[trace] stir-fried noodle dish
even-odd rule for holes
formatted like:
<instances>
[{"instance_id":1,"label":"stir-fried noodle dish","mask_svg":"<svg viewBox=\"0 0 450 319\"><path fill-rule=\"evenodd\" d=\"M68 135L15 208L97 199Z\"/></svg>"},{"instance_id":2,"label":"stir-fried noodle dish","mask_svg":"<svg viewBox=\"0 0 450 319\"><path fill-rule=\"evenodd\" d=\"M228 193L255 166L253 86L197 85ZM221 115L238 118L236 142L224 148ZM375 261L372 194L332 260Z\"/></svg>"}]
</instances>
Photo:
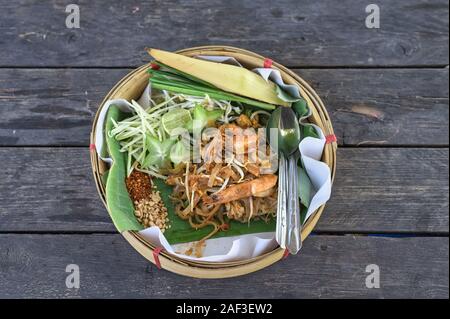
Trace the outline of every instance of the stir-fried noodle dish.
<instances>
[{"instance_id":1,"label":"stir-fried noodle dish","mask_svg":"<svg viewBox=\"0 0 450 319\"><path fill-rule=\"evenodd\" d=\"M173 192L170 197L174 204L176 215L180 218L189 222L193 229L198 229L213 225L212 231L203 240L208 238L220 231L226 231L231 219L245 224L257 220L269 221L276 214L277 196L276 153L272 151L268 145L265 126L270 114L267 110L225 100L215 99L206 94L202 97L170 92L165 90L153 90L150 107L145 109L133 100L133 115L119 122L114 122L114 128L108 133L121 143L121 152L127 153L127 172L129 176L134 170L143 172L155 178L164 179L167 184L173 187Z\"/></svg>"}]
</instances>

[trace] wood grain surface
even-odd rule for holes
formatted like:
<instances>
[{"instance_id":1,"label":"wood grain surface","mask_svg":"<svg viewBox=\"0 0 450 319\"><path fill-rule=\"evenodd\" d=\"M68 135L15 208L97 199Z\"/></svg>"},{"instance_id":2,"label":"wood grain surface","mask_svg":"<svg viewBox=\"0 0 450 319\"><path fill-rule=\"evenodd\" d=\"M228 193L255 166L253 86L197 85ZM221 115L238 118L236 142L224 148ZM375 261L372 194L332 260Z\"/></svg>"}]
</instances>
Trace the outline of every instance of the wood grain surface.
<instances>
[{"instance_id":1,"label":"wood grain surface","mask_svg":"<svg viewBox=\"0 0 450 319\"><path fill-rule=\"evenodd\" d=\"M324 101L330 114L340 145L351 146L373 146L406 145L448 146L449 140L448 118L449 78L448 69L392 69L374 70L323 69L319 70L295 70L315 88ZM100 102L113 85L131 70L126 69L7 69L0 70L0 145L5 146L34 145L87 146L94 114Z\"/></svg>"},{"instance_id":2,"label":"wood grain surface","mask_svg":"<svg viewBox=\"0 0 450 319\"><path fill-rule=\"evenodd\" d=\"M294 1L284 0L269 3L263 0L223 1L216 0L76 1L80 8L80 30L65 27L67 1L0 0L0 216L0 298L229 298L449 298L449 45L448 0L383 0L375 2L380 8L380 29L368 29L365 25L367 1L355 0ZM229 45L248 49L288 66L310 83L326 104L339 142L337 172L332 196L313 234L307 240L301 252L257 273L228 280L202 280L183 277L156 268L137 253L116 231L98 196L91 172L88 145L93 117L100 102L113 85L134 68L150 60L144 49L148 47L175 50L199 45ZM81 289L66 289L66 266L73 263L79 265L81 273ZM368 289L365 284L369 264L380 266L380 289Z\"/></svg>"},{"instance_id":3,"label":"wood grain surface","mask_svg":"<svg viewBox=\"0 0 450 319\"><path fill-rule=\"evenodd\" d=\"M144 47L155 47L172 50L201 45L228 45L245 48L277 60L288 66L304 66L308 67L341 66L442 66L448 64L448 0L423 1L419 0L390 1L386 0L376 2L380 7L380 29L367 29L365 22L368 13L364 10L371 2L356 0L296 1L282 0L269 4L262 0L224 1L217 0L171 1L154 0L145 2L101 1L77 0L80 10L80 29L68 29L65 25L67 1L59 0L54 1L23 0L14 2L1 1L0 7L2 28L0 66L137 66L148 60Z\"/></svg>"},{"instance_id":4,"label":"wood grain surface","mask_svg":"<svg viewBox=\"0 0 450 319\"><path fill-rule=\"evenodd\" d=\"M13 298L21 297L34 298L187 298L237 298L241 299L256 298L448 298L448 281L449 277L448 262L449 243L448 238L394 238L350 236L310 236L300 254L288 258L260 271L243 277L215 280L194 279L180 276L157 268L135 252L119 234L75 235L0 235L0 278L2 297ZM80 289L67 289L65 283L68 275L65 271L68 264L78 264L80 272ZM380 270L380 288L366 288L366 267L372 264L378 265Z\"/></svg>"},{"instance_id":5,"label":"wood grain surface","mask_svg":"<svg viewBox=\"0 0 450 319\"><path fill-rule=\"evenodd\" d=\"M338 150L338 169L332 197L316 229L323 232L393 232L448 233L449 221L449 188L448 149L344 148ZM97 193L91 171L88 148L0 148L0 160L3 164L3 168L0 172L0 200L1 232L16 232L97 231L114 231L114 227Z\"/></svg>"}]
</instances>

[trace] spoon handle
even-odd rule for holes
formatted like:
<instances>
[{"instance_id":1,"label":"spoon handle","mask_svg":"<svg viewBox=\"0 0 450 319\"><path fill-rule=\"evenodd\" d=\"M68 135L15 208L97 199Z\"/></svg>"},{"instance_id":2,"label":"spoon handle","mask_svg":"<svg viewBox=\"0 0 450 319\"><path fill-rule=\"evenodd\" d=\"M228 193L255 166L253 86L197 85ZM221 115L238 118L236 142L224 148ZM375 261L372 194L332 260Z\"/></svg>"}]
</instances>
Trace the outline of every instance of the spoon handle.
<instances>
[{"instance_id":1,"label":"spoon handle","mask_svg":"<svg viewBox=\"0 0 450 319\"><path fill-rule=\"evenodd\" d=\"M291 155L288 159L287 172L287 218L287 226L286 247L291 254L295 254L299 251L302 246L301 237L301 233L300 210L299 203L298 188L297 161L295 156Z\"/></svg>"},{"instance_id":2,"label":"spoon handle","mask_svg":"<svg viewBox=\"0 0 450 319\"><path fill-rule=\"evenodd\" d=\"M279 159L278 180L278 195L277 212L276 235L276 240L282 249L286 249L287 229L287 174L287 162L284 156L282 154Z\"/></svg>"}]
</instances>

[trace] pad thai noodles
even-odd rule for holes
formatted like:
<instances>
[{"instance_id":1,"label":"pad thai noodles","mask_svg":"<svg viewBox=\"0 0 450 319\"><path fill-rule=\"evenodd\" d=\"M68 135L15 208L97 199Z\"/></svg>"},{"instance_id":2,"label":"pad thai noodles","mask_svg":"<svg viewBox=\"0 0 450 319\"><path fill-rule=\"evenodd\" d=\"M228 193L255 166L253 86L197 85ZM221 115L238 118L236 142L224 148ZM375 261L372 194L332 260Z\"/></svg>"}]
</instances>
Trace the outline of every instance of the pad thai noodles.
<instances>
[{"instance_id":1,"label":"pad thai noodles","mask_svg":"<svg viewBox=\"0 0 450 319\"><path fill-rule=\"evenodd\" d=\"M135 169L147 173L155 178L164 179L167 184L173 187L173 192L170 197L174 204L176 215L180 218L189 222L194 230L213 225L212 231L201 240L209 238L218 232L227 230L230 220L247 223L257 219L268 221L276 214L277 200L277 175L271 165L277 162L266 141L265 122L271 114L265 110L245 107L238 103L222 100L211 99L208 95L201 97L183 95L162 90L154 92L151 101L151 106L144 110L136 101L132 102L135 115L114 124L114 129L108 132L120 142L122 152L127 152L127 172L129 176Z\"/></svg>"}]
</instances>

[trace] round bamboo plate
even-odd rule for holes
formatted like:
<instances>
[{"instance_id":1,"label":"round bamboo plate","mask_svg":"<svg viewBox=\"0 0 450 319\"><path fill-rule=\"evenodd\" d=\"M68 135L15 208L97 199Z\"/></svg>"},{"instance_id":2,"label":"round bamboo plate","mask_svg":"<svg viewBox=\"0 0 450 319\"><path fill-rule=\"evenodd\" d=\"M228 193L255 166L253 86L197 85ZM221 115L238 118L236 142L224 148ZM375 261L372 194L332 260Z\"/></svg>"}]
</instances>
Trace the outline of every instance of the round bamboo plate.
<instances>
[{"instance_id":1,"label":"round bamboo plate","mask_svg":"<svg viewBox=\"0 0 450 319\"><path fill-rule=\"evenodd\" d=\"M284 255L284 250L278 248L261 256L244 261L219 263L187 261L163 251L159 255L159 264L165 269L181 275L199 278L223 278L244 275L264 268L282 259ZM325 135L334 135L333 128L329 116L323 103L318 95L303 79L293 72L280 64L273 62L272 67L279 70L286 83L298 85L301 89L301 93L308 103L312 111L309 121L321 127ZM116 84L106 96L100 105L99 111L107 100L121 98L129 100L138 98L142 93L148 83L149 75L147 71L149 63L132 71ZM188 56L207 55L224 55L234 57L245 67L250 69L263 66L265 58L253 52L228 46L205 46L180 50L178 53ZM137 251L151 262L156 263L153 252L155 247L134 231L128 231L121 233L124 237ZM107 170L106 164L100 159L95 151L90 152L93 173L99 195L104 204L108 208L105 196L105 190L102 180L102 176ZM336 157L337 143L326 144L322 159L330 168L333 181L336 170ZM304 241L314 228L320 218L325 206L324 204L311 216L303 227L301 236ZM91 144L94 144L95 128L99 114L98 110L93 123L91 135Z\"/></svg>"}]
</instances>

